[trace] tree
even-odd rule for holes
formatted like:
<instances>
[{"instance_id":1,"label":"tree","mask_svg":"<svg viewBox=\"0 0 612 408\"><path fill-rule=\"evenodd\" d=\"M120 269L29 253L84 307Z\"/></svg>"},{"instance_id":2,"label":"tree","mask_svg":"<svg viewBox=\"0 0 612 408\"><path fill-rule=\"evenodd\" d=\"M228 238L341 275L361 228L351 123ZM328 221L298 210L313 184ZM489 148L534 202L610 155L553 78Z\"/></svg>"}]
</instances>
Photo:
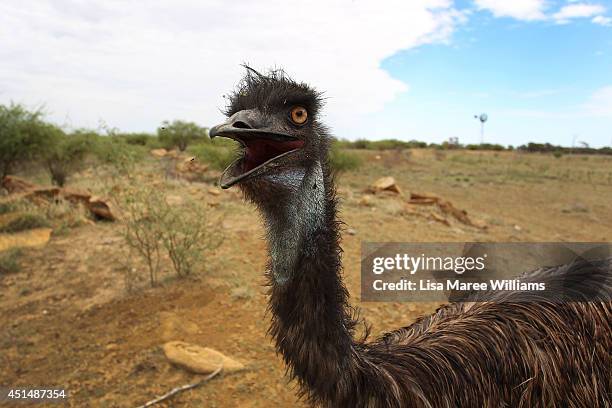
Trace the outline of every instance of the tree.
<instances>
[{"instance_id":1,"label":"tree","mask_svg":"<svg viewBox=\"0 0 612 408\"><path fill-rule=\"evenodd\" d=\"M12 103L8 106L0 105L0 177L3 178L14 170L15 165L38 157L45 149L49 144L51 139L50 132L55 132L42 119L43 114L41 110L30 111L21 105Z\"/></svg>"},{"instance_id":2,"label":"tree","mask_svg":"<svg viewBox=\"0 0 612 408\"><path fill-rule=\"evenodd\" d=\"M52 143L44 154L45 163L53 184L63 187L68 176L79 169L87 153L91 151L94 146L95 140L88 133L76 132L67 136L60 128L50 125L53 128L49 130L49 134L52 135Z\"/></svg>"},{"instance_id":3,"label":"tree","mask_svg":"<svg viewBox=\"0 0 612 408\"><path fill-rule=\"evenodd\" d=\"M172 122L166 121L162 122L162 125L157 129L157 133L160 140L167 148L178 147L180 151L184 151L189 143L194 140L198 139L207 140L205 139L208 134L208 129L204 127L200 127L196 123L177 120Z\"/></svg>"}]
</instances>

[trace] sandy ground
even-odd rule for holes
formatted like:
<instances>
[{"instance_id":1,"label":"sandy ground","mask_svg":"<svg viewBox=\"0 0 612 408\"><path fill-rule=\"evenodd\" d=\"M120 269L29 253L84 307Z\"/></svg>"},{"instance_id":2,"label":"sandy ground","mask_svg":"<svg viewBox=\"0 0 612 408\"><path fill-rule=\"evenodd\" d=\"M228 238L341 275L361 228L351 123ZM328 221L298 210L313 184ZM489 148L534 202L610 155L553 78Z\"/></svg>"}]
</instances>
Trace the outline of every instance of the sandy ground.
<instances>
[{"instance_id":1,"label":"sandy ground","mask_svg":"<svg viewBox=\"0 0 612 408\"><path fill-rule=\"evenodd\" d=\"M283 365L266 333L270 318L265 313L267 299L264 285L265 245L261 223L253 207L242 202L238 194L228 191L216 196L208 192L212 184L186 182L160 178L159 189L189 199L208 201L210 212L223 217L224 244L206 259L204 270L193 279L173 279L168 269L161 287L147 288L143 264L133 260L130 265L143 275L138 291L127 293L125 284L126 250L119 223L98 223L85 225L53 237L45 247L26 249L21 259L21 271L0 278L0 385L60 386L70 390L67 406L134 407L179 386L201 378L169 364L160 348L166 341L181 340L214 348L248 365L246 371L218 377L198 388L178 395L159 406L250 407L303 406L296 398L295 384L286 379ZM361 241L610 241L612 237L612 157L545 156L510 153L446 152L418 150L399 152L357 152L366 159L361 169L340 176L341 216L350 232L343 235L345 278L354 302L377 334L410 323L419 316L433 311L437 305L428 303L363 303L359 299ZM375 196L364 206L364 188L382 175L393 175L406 196L411 192L427 192L443 197L489 227L485 231L450 219L450 225L405 210L405 197ZM92 187L96 173L89 171L74 183ZM147 165L158 166L152 157Z\"/></svg>"}]
</instances>

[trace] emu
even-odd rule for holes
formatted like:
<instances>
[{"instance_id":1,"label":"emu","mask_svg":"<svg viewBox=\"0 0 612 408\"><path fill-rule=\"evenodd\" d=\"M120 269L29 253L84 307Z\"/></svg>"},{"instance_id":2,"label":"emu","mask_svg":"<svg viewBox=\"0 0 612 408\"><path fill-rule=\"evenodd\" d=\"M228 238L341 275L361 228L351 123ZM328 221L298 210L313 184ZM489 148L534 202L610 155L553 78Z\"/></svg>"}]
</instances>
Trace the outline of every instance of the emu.
<instances>
[{"instance_id":1,"label":"emu","mask_svg":"<svg viewBox=\"0 0 612 408\"><path fill-rule=\"evenodd\" d=\"M269 304L272 320L269 331L293 378L297 379L301 396L313 405L332 407L575 407L610 407L612 387L612 336L611 331L612 303L607 295L580 302L558 302L532 299L518 292L491 301L451 303L405 327L389 333L374 341L356 338L356 326L361 322L354 308L349 305L349 296L342 280L340 229L333 176L328 160L331 135L318 118L322 104L322 95L306 84L294 81L279 69L262 74L246 66L247 73L230 96L226 112L228 121L210 129L210 137L225 137L237 141L241 147L238 157L222 174L220 184L224 189L238 184L246 198L255 204L262 214L267 233L269 260L267 275L270 287ZM564 275L571 278L586 291L598 288L609 294L612 287L611 257L596 265L581 263L539 270L531 274L541 281Z\"/></svg>"}]
</instances>

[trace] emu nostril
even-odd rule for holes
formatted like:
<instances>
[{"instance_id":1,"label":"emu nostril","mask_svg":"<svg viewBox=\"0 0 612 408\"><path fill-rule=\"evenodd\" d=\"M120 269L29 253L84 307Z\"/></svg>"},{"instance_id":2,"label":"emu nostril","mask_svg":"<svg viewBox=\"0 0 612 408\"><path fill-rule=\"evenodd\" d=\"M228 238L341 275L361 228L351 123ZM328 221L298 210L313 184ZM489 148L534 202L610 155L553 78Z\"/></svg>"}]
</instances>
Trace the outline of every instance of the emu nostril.
<instances>
[{"instance_id":1,"label":"emu nostril","mask_svg":"<svg viewBox=\"0 0 612 408\"><path fill-rule=\"evenodd\" d=\"M246 123L242 121L237 121L233 123L232 126L236 128L246 129L250 129L253 128Z\"/></svg>"}]
</instances>

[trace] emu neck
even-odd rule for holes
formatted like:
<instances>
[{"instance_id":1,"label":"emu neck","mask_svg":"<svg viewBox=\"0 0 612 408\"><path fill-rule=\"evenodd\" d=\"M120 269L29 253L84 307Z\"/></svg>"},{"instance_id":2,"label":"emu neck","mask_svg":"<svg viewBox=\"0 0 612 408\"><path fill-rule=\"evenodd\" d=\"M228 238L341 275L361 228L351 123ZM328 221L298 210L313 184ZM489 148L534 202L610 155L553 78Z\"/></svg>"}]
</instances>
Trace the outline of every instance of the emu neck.
<instances>
[{"instance_id":1,"label":"emu neck","mask_svg":"<svg viewBox=\"0 0 612 408\"><path fill-rule=\"evenodd\" d=\"M327 172L318 164L306 172L300 183L283 199L284 207L282 211L264 212L267 221L270 257L270 279L272 283L270 306L273 317L270 331L275 339L277 348L291 368L292 374L317 398L327 399L333 395L341 377L351 363L353 322L347 304L348 294L342 283L338 223L336 219L336 203L333 183Z\"/></svg>"}]
</instances>

